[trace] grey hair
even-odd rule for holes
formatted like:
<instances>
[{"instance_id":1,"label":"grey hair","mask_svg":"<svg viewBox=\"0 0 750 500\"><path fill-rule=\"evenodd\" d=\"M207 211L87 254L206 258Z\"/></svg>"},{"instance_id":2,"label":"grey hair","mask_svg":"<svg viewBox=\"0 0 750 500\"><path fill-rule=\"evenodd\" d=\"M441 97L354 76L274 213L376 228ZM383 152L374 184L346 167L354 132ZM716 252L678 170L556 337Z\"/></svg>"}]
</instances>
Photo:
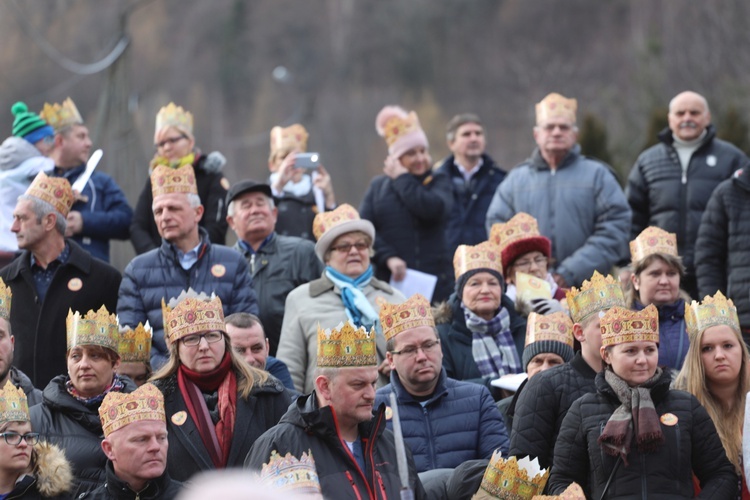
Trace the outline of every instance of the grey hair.
<instances>
[{"instance_id":1,"label":"grey hair","mask_svg":"<svg viewBox=\"0 0 750 500\"><path fill-rule=\"evenodd\" d=\"M186 196L189 204L191 208L197 208L197 207L202 205L201 200L198 194L192 193L184 193ZM152 214L153 212L153 201L152 203Z\"/></svg>"},{"instance_id":2,"label":"grey hair","mask_svg":"<svg viewBox=\"0 0 750 500\"><path fill-rule=\"evenodd\" d=\"M230 216L234 216L235 212L235 200L233 200L228 204L227 211L227 215ZM264 196L266 199L270 210L273 210L275 207L275 203L273 197Z\"/></svg>"},{"instance_id":3,"label":"grey hair","mask_svg":"<svg viewBox=\"0 0 750 500\"><path fill-rule=\"evenodd\" d=\"M36 197L24 194L18 197L19 200L27 200L31 202L31 208L36 217L37 223L41 223L41 219L50 214L54 214L56 218L55 228L61 235L65 234L67 223L66 219L54 206L49 203Z\"/></svg>"}]
</instances>

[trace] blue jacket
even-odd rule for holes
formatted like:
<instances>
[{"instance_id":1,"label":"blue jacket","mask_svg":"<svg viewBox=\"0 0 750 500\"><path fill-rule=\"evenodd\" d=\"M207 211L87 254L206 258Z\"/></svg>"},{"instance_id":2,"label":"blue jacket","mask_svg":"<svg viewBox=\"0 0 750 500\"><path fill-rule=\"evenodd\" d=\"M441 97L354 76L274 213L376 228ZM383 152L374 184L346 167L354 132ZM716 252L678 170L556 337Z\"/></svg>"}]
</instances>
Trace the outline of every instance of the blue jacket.
<instances>
[{"instance_id":1,"label":"blue jacket","mask_svg":"<svg viewBox=\"0 0 750 500\"><path fill-rule=\"evenodd\" d=\"M266 360L266 371L275 377L288 389L297 395L297 393L290 374L288 368L284 362L274 357L269 355Z\"/></svg>"},{"instance_id":2,"label":"blue jacket","mask_svg":"<svg viewBox=\"0 0 750 500\"><path fill-rule=\"evenodd\" d=\"M689 339L684 318L685 312L685 300L680 298L675 303L657 306L659 317L659 350L658 365L672 368L679 371L682 367L689 347ZM633 307L634 310L641 310L645 307L640 302L636 301Z\"/></svg>"},{"instance_id":3,"label":"blue jacket","mask_svg":"<svg viewBox=\"0 0 750 500\"><path fill-rule=\"evenodd\" d=\"M418 472L441 468L454 468L467 460L491 458L493 452L498 448L502 450L503 456L508 456L509 439L501 416L489 391L483 386L448 378L445 370L441 370L439 381L431 398L422 403L414 399L403 387L395 370L391 372L391 383L376 392L375 408L384 403L390 407L390 393L395 390L404 439L412 452ZM387 427L392 430L392 423L387 410Z\"/></svg>"},{"instance_id":4,"label":"blue jacket","mask_svg":"<svg viewBox=\"0 0 750 500\"><path fill-rule=\"evenodd\" d=\"M127 265L119 291L117 311L121 325L132 326L149 321L154 333L152 343L151 362L155 371L164 364L170 355L165 342L161 304L162 298L167 302L191 286L196 292L215 293L222 300L224 316L238 312L258 313L258 303L244 257L229 247L211 244L206 231L200 227L202 245L197 262L187 271L181 267L176 251L171 244L163 239L161 247L136 257Z\"/></svg>"},{"instance_id":5,"label":"blue jacket","mask_svg":"<svg viewBox=\"0 0 750 500\"><path fill-rule=\"evenodd\" d=\"M116 182L109 175L95 170L81 193L88 201L76 201L70 210L80 212L83 220L83 229L81 233L71 238L94 256L109 263L109 239L116 239L124 240L129 238L129 228L133 216L133 212L123 192ZM55 176L66 178L72 185L85 169L85 164L75 168L64 171L57 167L53 170Z\"/></svg>"}]
</instances>

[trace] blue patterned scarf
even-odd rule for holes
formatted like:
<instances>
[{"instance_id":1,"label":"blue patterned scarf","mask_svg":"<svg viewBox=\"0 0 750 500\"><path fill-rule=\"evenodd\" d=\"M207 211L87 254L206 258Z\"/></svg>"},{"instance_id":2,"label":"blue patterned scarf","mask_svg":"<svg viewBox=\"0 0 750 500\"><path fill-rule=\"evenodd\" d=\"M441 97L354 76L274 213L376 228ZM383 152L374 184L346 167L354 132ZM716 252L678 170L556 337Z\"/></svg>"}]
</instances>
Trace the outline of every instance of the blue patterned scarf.
<instances>
[{"instance_id":1,"label":"blue patterned scarf","mask_svg":"<svg viewBox=\"0 0 750 500\"><path fill-rule=\"evenodd\" d=\"M502 308L494 318L486 320L478 316L461 303L467 327L472 333L472 354L482 376L494 379L506 374L515 374L523 372L523 367L510 330L510 318L507 309Z\"/></svg>"},{"instance_id":2,"label":"blue patterned scarf","mask_svg":"<svg viewBox=\"0 0 750 500\"><path fill-rule=\"evenodd\" d=\"M378 322L379 317L377 312L365 296L363 290L372 280L373 272L371 264L366 271L358 277L353 279L337 271L328 265L325 270L325 274L341 292L342 301L346 310L347 317L358 327L365 326L368 330Z\"/></svg>"}]
</instances>

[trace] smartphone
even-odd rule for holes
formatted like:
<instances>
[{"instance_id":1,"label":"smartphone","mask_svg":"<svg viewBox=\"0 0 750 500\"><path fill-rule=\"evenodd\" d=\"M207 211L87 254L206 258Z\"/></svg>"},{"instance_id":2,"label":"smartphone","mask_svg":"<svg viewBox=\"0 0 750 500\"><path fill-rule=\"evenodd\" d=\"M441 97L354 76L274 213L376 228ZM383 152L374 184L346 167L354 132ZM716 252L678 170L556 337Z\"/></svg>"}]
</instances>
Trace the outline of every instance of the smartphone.
<instances>
[{"instance_id":1,"label":"smartphone","mask_svg":"<svg viewBox=\"0 0 750 500\"><path fill-rule=\"evenodd\" d=\"M294 167L299 168L313 170L318 168L320 163L319 157L319 153L315 152L308 153L297 153L295 156L295 160Z\"/></svg>"}]
</instances>

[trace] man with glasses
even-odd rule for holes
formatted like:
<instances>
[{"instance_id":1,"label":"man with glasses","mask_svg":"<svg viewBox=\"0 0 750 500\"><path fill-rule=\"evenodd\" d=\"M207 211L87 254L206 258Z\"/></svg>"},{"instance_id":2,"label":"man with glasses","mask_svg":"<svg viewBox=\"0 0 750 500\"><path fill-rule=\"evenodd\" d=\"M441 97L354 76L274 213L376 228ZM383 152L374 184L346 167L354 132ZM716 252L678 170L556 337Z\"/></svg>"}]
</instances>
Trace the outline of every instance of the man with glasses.
<instances>
[{"instance_id":1,"label":"man with glasses","mask_svg":"<svg viewBox=\"0 0 750 500\"><path fill-rule=\"evenodd\" d=\"M534 138L537 145L531 157L513 169L505 180L499 185L487 214L487 231L495 223L508 221L519 212L528 213L538 221L541 234L552 240L550 269L556 283L561 287L578 286L596 270L607 273L614 264L627 257L631 211L616 177L609 166L597 160L583 156L577 143L578 131L576 124L577 101L553 92L536 105L536 125L534 129Z\"/></svg>"}]
</instances>

